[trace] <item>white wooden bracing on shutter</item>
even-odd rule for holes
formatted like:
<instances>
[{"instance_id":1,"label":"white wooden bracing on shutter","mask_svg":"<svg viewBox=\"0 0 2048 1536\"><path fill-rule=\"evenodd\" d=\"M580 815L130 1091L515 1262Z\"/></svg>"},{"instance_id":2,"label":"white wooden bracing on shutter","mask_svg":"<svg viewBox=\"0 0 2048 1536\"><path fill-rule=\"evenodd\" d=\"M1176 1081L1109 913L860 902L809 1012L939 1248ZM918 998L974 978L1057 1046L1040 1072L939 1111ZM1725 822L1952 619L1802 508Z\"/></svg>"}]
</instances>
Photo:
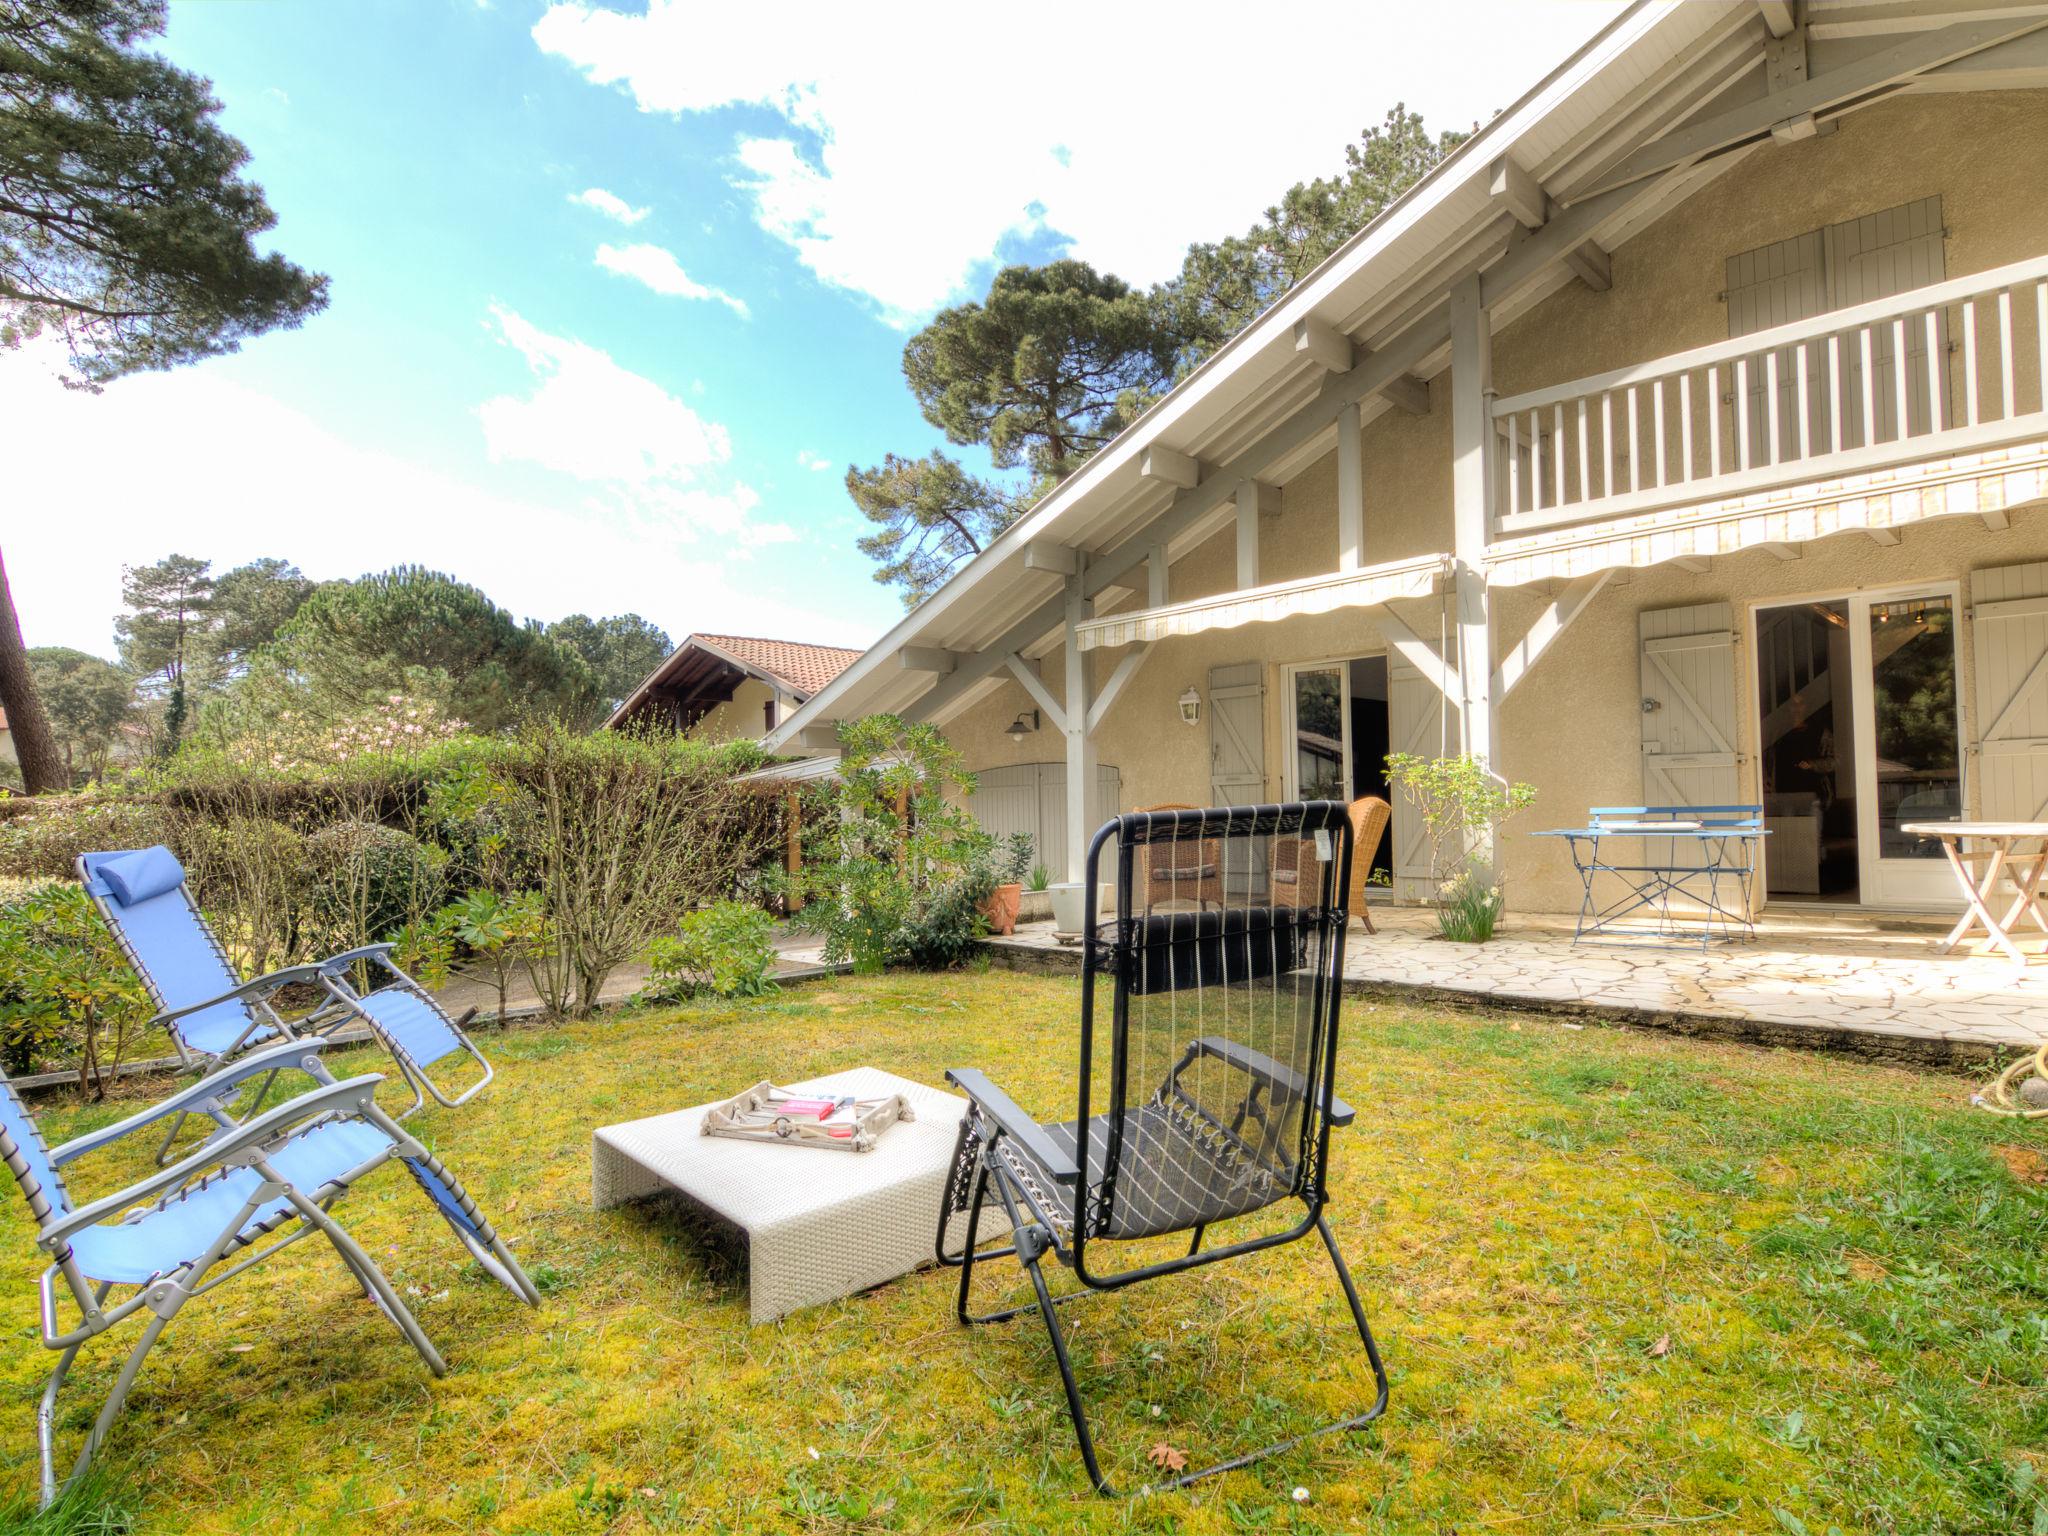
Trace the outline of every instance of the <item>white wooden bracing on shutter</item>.
<instances>
[{"instance_id":1,"label":"white wooden bracing on shutter","mask_svg":"<svg viewBox=\"0 0 2048 1536\"><path fill-rule=\"evenodd\" d=\"M1945 251L1940 198L1935 196L1830 226L1731 257L1726 270L1729 336L1733 338L1941 282L1945 277ZM1893 360L1895 337L1883 327L1872 338L1873 399L1880 440L1891 437L1897 412ZM1929 431L1930 413L1924 324L1907 328L1909 425L1913 433ZM1778 353L1780 456L1793 456L1797 446L1797 353L1789 347ZM1844 359L1844 441L1852 445L1868 441L1860 420L1862 365L1860 350L1852 347ZM1807 364L1811 440L1824 441L1828 433L1824 346L1809 346ZM1748 406L1752 442L1762 444L1767 430L1765 370L1757 366L1750 383ZM1937 317L1937 346L1947 348L1946 318Z\"/></svg>"},{"instance_id":2,"label":"white wooden bracing on shutter","mask_svg":"<svg viewBox=\"0 0 2048 1536\"><path fill-rule=\"evenodd\" d=\"M1081 879L1081 872L1066 873L1066 838L1065 763L1021 764L977 771L976 788L967 805L980 828L1003 840L1020 831L1033 836L1037 862L1045 864L1053 880ZM1116 766L1102 763L1098 767L1098 808L1092 813L1105 820L1120 810L1120 774Z\"/></svg>"},{"instance_id":3,"label":"white wooden bracing on shutter","mask_svg":"<svg viewBox=\"0 0 2048 1536\"><path fill-rule=\"evenodd\" d=\"M1645 804L1686 806L1727 805L1738 802L1737 699L1732 610L1726 602L1643 612L1640 617L1643 790Z\"/></svg>"},{"instance_id":4,"label":"white wooden bracing on shutter","mask_svg":"<svg viewBox=\"0 0 2048 1536\"><path fill-rule=\"evenodd\" d=\"M1447 718L1445 698L1433 682L1397 651L1389 654L1389 735L1391 752L1435 758L1457 750L1457 728L1455 710ZM1397 790L1393 797L1392 844L1394 894L1401 900L1422 901L1435 899L1427 828L1409 798Z\"/></svg>"},{"instance_id":5,"label":"white wooden bracing on shutter","mask_svg":"<svg viewBox=\"0 0 2048 1536\"><path fill-rule=\"evenodd\" d=\"M1266 801L1264 664L1258 661L1212 667L1209 676L1211 759L1211 804L1221 806L1256 804ZM1226 889L1233 897L1260 886L1265 878L1264 841L1253 839L1245 844L1251 853L1249 866L1224 870Z\"/></svg>"},{"instance_id":6,"label":"white wooden bracing on shutter","mask_svg":"<svg viewBox=\"0 0 2048 1536\"><path fill-rule=\"evenodd\" d=\"M1989 821L2048 821L2048 564L2038 563L1974 572L1971 581L1976 696L1978 815Z\"/></svg>"}]
</instances>

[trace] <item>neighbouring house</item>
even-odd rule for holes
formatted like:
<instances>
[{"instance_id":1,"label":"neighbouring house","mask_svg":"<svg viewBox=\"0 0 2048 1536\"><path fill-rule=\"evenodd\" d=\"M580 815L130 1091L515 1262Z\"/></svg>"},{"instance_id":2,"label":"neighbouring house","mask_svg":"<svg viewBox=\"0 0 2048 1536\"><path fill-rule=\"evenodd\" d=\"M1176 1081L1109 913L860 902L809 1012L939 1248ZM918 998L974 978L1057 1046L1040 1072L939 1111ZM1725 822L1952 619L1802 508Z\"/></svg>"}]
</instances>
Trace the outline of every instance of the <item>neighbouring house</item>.
<instances>
[{"instance_id":1,"label":"neighbouring house","mask_svg":"<svg viewBox=\"0 0 2048 1536\"><path fill-rule=\"evenodd\" d=\"M0 764L18 765L18 756L11 735L5 710L0 708Z\"/></svg>"},{"instance_id":2,"label":"neighbouring house","mask_svg":"<svg viewBox=\"0 0 2048 1536\"><path fill-rule=\"evenodd\" d=\"M1936 850L1899 830L1914 819L2048 817L2048 18L2035 6L1768 0L1758 4L1638 3L1504 111L766 735L775 750L826 750L832 722L884 709L941 723L981 776L983 821L1028 826L1074 872L1090 829L1118 808L1374 791L1386 750L1476 753L1541 794L1533 826L1577 823L1589 805L1758 803L1768 810L1768 900L1934 909L1956 899ZM1543 911L1577 906L1578 884L1560 845L1512 834L1504 856L1511 905ZM1426 840L1405 804L1379 859L1404 895L1427 895Z\"/></svg>"},{"instance_id":3,"label":"neighbouring house","mask_svg":"<svg viewBox=\"0 0 2048 1536\"><path fill-rule=\"evenodd\" d=\"M827 685L862 654L859 650L793 641L729 635L692 634L634 690L607 722L608 729L635 722L656 722L714 741L761 737L777 728L783 719Z\"/></svg>"}]
</instances>

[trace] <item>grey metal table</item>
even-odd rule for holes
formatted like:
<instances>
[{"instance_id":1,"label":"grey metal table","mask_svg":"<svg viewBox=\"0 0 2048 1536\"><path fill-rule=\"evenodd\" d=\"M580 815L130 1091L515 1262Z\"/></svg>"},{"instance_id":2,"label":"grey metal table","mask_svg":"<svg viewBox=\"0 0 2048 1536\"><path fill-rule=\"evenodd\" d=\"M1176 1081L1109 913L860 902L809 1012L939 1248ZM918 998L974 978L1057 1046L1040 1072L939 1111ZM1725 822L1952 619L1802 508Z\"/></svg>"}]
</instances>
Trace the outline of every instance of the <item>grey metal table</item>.
<instances>
[{"instance_id":1,"label":"grey metal table","mask_svg":"<svg viewBox=\"0 0 2048 1536\"><path fill-rule=\"evenodd\" d=\"M1533 835L1567 840L1584 891L1573 941L1664 943L1697 941L1703 948L1712 941L1754 937L1755 846L1766 835L1760 805L1688 807L1674 806L1594 807L1583 827L1550 829ZM1623 862L1602 850L1607 839L1642 841L1645 850L1637 862ZM1661 844L1666 852L1660 861L1649 854L1650 844ZM1600 889L1601 876L1611 877L1608 894Z\"/></svg>"}]
</instances>

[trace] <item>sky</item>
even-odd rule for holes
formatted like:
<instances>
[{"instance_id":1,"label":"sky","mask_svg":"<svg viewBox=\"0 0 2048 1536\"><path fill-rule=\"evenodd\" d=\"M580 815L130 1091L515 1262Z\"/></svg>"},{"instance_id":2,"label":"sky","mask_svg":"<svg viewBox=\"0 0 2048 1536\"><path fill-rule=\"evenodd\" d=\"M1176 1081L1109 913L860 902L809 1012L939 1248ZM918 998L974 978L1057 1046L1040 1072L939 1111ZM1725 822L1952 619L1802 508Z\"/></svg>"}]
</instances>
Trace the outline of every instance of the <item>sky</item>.
<instances>
[{"instance_id":1,"label":"sky","mask_svg":"<svg viewBox=\"0 0 2048 1536\"><path fill-rule=\"evenodd\" d=\"M452 572L526 619L636 612L666 628L865 645L901 616L900 599L873 581L845 469L940 446L900 377L903 342L941 307L980 296L1000 264L1074 254L1140 285L1172 275L1188 243L1241 231L1292 182L1341 169L1343 146L1403 100L1434 128L1469 127L1507 106L1618 11L1612 0L1301 4L1266 14L1177 2L1093 7L1065 31L1004 8L951 5L709 6L665 0L336 0L229 5L173 0L163 53L210 79L280 222L264 244L331 278L331 305L299 328L255 338L237 354L83 393L58 388L46 353L0 354L0 540L26 642L110 653L122 568L179 552L231 566L276 555L325 580L412 563Z\"/></svg>"}]
</instances>

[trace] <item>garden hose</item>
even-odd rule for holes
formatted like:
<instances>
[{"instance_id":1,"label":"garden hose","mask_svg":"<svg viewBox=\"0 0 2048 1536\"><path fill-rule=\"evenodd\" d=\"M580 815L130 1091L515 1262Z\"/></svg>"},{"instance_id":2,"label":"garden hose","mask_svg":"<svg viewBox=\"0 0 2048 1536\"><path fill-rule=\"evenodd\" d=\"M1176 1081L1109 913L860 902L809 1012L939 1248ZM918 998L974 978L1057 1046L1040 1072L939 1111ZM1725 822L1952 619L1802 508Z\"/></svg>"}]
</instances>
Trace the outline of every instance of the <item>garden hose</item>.
<instances>
[{"instance_id":1,"label":"garden hose","mask_svg":"<svg viewBox=\"0 0 2048 1536\"><path fill-rule=\"evenodd\" d=\"M1989 1112L2014 1118L2031 1119L2048 1117L2048 1092L2041 1093L2037 1099L2024 1093L2025 1084L2037 1078L2048 1084L2048 1039L2034 1053L2021 1057L2000 1073L1984 1091L1972 1095L1972 1104Z\"/></svg>"}]
</instances>

